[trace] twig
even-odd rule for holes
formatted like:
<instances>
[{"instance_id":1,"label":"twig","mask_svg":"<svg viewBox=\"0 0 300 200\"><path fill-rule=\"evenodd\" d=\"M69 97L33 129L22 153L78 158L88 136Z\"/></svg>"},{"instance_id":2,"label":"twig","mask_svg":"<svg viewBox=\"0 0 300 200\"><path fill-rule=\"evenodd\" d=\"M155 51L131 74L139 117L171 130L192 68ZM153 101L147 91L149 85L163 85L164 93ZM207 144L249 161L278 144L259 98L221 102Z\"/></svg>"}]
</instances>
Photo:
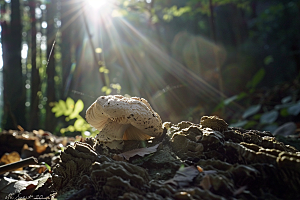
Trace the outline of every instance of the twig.
<instances>
[{"instance_id":1,"label":"twig","mask_svg":"<svg viewBox=\"0 0 300 200\"><path fill-rule=\"evenodd\" d=\"M19 168L28 166L29 165L34 165L38 164L38 160L34 157L31 157L24 159L20 161L4 165L0 166L0 174L4 174L5 172L12 171Z\"/></svg>"}]
</instances>

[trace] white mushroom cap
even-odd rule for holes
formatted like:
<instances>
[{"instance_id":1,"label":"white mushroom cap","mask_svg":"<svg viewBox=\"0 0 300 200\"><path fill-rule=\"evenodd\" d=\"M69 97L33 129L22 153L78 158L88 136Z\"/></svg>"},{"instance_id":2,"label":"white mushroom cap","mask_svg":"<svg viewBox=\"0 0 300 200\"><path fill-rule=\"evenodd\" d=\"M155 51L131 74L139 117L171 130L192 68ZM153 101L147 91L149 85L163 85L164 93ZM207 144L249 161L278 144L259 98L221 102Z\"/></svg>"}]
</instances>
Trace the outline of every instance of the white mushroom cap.
<instances>
[{"instance_id":1,"label":"white mushroom cap","mask_svg":"<svg viewBox=\"0 0 300 200\"><path fill-rule=\"evenodd\" d=\"M121 95L111 95L107 96L101 96L87 109L86 114L86 121L101 132L95 137L99 141L129 140L146 140L151 138L149 137L156 137L161 135L163 130L162 126L162 122L159 115L153 110L147 100L138 97L134 97L128 98Z\"/></svg>"}]
</instances>

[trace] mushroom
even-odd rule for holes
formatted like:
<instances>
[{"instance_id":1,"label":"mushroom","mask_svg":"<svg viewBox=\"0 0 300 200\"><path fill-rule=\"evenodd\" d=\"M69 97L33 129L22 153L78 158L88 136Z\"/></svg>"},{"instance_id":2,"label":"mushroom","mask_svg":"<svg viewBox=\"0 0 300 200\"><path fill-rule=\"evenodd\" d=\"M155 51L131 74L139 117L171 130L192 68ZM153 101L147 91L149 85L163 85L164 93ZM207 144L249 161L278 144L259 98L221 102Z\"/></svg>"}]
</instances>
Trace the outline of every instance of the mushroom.
<instances>
[{"instance_id":1,"label":"mushroom","mask_svg":"<svg viewBox=\"0 0 300 200\"><path fill-rule=\"evenodd\" d=\"M161 135L163 130L162 126L162 122L160 117L151 107L149 103L145 99L137 97L133 97L129 98L121 95L110 95L106 96L101 96L87 109L86 114L86 118L87 122L95 128L100 131L96 138L99 142L103 143L107 142L129 140L147 140L152 137L156 137Z\"/></svg>"}]
</instances>

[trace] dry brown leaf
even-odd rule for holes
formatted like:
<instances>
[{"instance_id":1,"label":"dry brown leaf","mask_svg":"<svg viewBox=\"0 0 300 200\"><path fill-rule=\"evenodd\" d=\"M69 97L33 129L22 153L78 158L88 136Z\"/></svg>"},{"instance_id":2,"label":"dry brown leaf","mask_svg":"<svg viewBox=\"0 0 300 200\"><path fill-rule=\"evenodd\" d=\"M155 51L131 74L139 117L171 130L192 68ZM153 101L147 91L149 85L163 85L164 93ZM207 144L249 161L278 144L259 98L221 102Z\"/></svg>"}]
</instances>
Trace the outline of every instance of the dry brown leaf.
<instances>
[{"instance_id":1,"label":"dry brown leaf","mask_svg":"<svg viewBox=\"0 0 300 200\"><path fill-rule=\"evenodd\" d=\"M20 161L21 158L20 157L19 153L15 151L12 151L14 152L4 154L1 158L0 161L0 163L7 164L8 164ZM24 168L19 168L14 171L22 171L23 169Z\"/></svg>"},{"instance_id":2,"label":"dry brown leaf","mask_svg":"<svg viewBox=\"0 0 300 200\"><path fill-rule=\"evenodd\" d=\"M160 144L160 143L151 147L142 148L136 149L129 151L118 154L119 156L123 156L126 160L129 160L130 158L135 156L138 155L142 157L148 154L150 154L156 152L158 147Z\"/></svg>"},{"instance_id":3,"label":"dry brown leaf","mask_svg":"<svg viewBox=\"0 0 300 200\"><path fill-rule=\"evenodd\" d=\"M27 144L24 144L23 146L23 150L28 150L29 148Z\"/></svg>"},{"instance_id":4,"label":"dry brown leaf","mask_svg":"<svg viewBox=\"0 0 300 200\"><path fill-rule=\"evenodd\" d=\"M114 160L119 161L124 161L125 160L124 157L117 154L116 153L113 157Z\"/></svg>"},{"instance_id":5,"label":"dry brown leaf","mask_svg":"<svg viewBox=\"0 0 300 200\"><path fill-rule=\"evenodd\" d=\"M47 149L48 145L49 144L46 144L42 145L39 140L40 139L36 139L34 143L34 148L37 153L41 154L42 153Z\"/></svg>"}]
</instances>

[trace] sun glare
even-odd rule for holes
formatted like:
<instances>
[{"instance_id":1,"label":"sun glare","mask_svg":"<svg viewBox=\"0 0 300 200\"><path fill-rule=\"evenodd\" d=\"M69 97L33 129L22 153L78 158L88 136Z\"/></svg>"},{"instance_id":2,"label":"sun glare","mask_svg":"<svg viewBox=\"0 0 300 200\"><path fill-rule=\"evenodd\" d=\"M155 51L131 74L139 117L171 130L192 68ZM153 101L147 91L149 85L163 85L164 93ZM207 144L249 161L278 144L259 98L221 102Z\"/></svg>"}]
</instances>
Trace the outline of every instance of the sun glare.
<instances>
[{"instance_id":1,"label":"sun glare","mask_svg":"<svg viewBox=\"0 0 300 200\"><path fill-rule=\"evenodd\" d=\"M86 0L87 2L92 8L97 9L103 8L107 6L108 6L109 2L109 0Z\"/></svg>"}]
</instances>

